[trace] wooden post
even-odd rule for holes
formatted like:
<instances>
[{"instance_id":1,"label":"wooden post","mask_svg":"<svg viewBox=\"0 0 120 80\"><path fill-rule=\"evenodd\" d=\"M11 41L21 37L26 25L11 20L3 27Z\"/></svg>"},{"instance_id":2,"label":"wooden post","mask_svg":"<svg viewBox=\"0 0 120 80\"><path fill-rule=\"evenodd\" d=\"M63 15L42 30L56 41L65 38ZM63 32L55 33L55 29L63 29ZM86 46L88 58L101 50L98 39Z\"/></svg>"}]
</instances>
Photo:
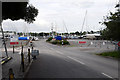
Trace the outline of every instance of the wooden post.
<instances>
[{"instance_id":1,"label":"wooden post","mask_svg":"<svg viewBox=\"0 0 120 80\"><path fill-rule=\"evenodd\" d=\"M30 64L30 49L28 49L28 61Z\"/></svg>"},{"instance_id":2,"label":"wooden post","mask_svg":"<svg viewBox=\"0 0 120 80\"><path fill-rule=\"evenodd\" d=\"M23 47L22 45L21 57L21 62L22 68L22 72L24 72L24 56L23 51Z\"/></svg>"},{"instance_id":3,"label":"wooden post","mask_svg":"<svg viewBox=\"0 0 120 80\"><path fill-rule=\"evenodd\" d=\"M13 46L13 54L14 52L14 44Z\"/></svg>"}]
</instances>

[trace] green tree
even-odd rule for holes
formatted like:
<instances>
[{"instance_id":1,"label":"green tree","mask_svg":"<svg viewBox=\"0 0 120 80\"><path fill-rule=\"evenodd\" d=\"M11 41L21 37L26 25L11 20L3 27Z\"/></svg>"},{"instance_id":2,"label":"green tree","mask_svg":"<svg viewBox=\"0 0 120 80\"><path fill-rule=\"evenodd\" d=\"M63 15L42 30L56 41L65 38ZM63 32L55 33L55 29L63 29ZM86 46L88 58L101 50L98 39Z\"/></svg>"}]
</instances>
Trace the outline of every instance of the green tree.
<instances>
[{"instance_id":1,"label":"green tree","mask_svg":"<svg viewBox=\"0 0 120 80\"><path fill-rule=\"evenodd\" d=\"M33 23L34 20L35 22L35 18L38 14L38 9L37 9L33 6L28 4L28 2L2 2L2 20L10 19L13 20L17 20L22 19L29 23Z\"/></svg>"},{"instance_id":2,"label":"green tree","mask_svg":"<svg viewBox=\"0 0 120 80\"><path fill-rule=\"evenodd\" d=\"M107 17L105 18L103 23L101 24L104 24L107 28L102 31L102 33L101 33L103 38L115 40L120 40L120 35L119 37L120 33L120 11L118 8L117 11L114 13L110 12L110 15L109 16L105 16ZM117 5L116 7L117 9L120 5Z\"/></svg>"},{"instance_id":3,"label":"green tree","mask_svg":"<svg viewBox=\"0 0 120 80\"><path fill-rule=\"evenodd\" d=\"M80 35L80 34L77 30L75 33L76 35Z\"/></svg>"},{"instance_id":4,"label":"green tree","mask_svg":"<svg viewBox=\"0 0 120 80\"><path fill-rule=\"evenodd\" d=\"M94 34L94 31L91 30L90 33L93 34Z\"/></svg>"},{"instance_id":5,"label":"green tree","mask_svg":"<svg viewBox=\"0 0 120 80\"><path fill-rule=\"evenodd\" d=\"M85 30L82 34L82 35L86 35L87 33Z\"/></svg>"}]
</instances>

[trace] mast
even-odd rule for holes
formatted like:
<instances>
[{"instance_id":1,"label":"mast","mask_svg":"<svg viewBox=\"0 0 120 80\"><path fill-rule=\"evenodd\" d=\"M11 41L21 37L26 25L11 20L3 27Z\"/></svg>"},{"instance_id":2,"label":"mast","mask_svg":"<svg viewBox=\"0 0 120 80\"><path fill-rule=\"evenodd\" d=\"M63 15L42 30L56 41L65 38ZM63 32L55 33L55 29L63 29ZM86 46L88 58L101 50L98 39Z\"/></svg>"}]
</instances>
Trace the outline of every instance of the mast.
<instances>
[{"instance_id":1,"label":"mast","mask_svg":"<svg viewBox=\"0 0 120 80\"><path fill-rule=\"evenodd\" d=\"M51 23L51 25L52 37L54 37L53 32L53 23Z\"/></svg>"},{"instance_id":2,"label":"mast","mask_svg":"<svg viewBox=\"0 0 120 80\"><path fill-rule=\"evenodd\" d=\"M87 10L86 10L83 22L81 31L82 33L83 29L85 23L87 12Z\"/></svg>"},{"instance_id":3,"label":"mast","mask_svg":"<svg viewBox=\"0 0 120 80\"><path fill-rule=\"evenodd\" d=\"M55 27L56 37L57 35L57 23L55 21Z\"/></svg>"},{"instance_id":4,"label":"mast","mask_svg":"<svg viewBox=\"0 0 120 80\"><path fill-rule=\"evenodd\" d=\"M63 20L63 24L68 34L68 30L64 21Z\"/></svg>"},{"instance_id":5,"label":"mast","mask_svg":"<svg viewBox=\"0 0 120 80\"><path fill-rule=\"evenodd\" d=\"M63 24L68 34L68 30L66 25L63 19ZM66 38L68 38L69 35L67 34Z\"/></svg>"}]
</instances>

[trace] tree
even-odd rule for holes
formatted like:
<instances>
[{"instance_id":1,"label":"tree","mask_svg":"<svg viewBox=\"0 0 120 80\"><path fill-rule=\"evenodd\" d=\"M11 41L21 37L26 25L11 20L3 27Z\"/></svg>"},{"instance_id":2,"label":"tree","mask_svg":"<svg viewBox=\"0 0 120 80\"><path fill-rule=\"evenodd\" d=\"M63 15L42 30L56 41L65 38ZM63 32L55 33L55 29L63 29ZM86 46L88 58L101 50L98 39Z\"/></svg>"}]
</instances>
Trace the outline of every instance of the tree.
<instances>
[{"instance_id":1,"label":"tree","mask_svg":"<svg viewBox=\"0 0 120 80\"><path fill-rule=\"evenodd\" d=\"M86 35L87 33L85 30L82 34L82 35Z\"/></svg>"},{"instance_id":2,"label":"tree","mask_svg":"<svg viewBox=\"0 0 120 80\"><path fill-rule=\"evenodd\" d=\"M110 12L110 16L106 16L106 18L105 18L103 23L101 24L104 24L107 28L102 31L102 35L104 39L106 37L108 39L116 40L120 40L119 33L120 35L120 11L118 8L117 11L114 13ZM120 6L120 5L116 5L116 8Z\"/></svg>"},{"instance_id":3,"label":"tree","mask_svg":"<svg viewBox=\"0 0 120 80\"><path fill-rule=\"evenodd\" d=\"M94 34L94 31L91 30L90 33L93 34Z\"/></svg>"},{"instance_id":4,"label":"tree","mask_svg":"<svg viewBox=\"0 0 120 80\"><path fill-rule=\"evenodd\" d=\"M76 35L80 35L80 34L77 30L75 33Z\"/></svg>"},{"instance_id":5,"label":"tree","mask_svg":"<svg viewBox=\"0 0 120 80\"><path fill-rule=\"evenodd\" d=\"M2 2L2 20L10 19L13 20L17 20L22 19L29 23L33 23L34 20L35 22L35 18L38 14L38 10L33 6L28 4L28 2Z\"/></svg>"}]
</instances>

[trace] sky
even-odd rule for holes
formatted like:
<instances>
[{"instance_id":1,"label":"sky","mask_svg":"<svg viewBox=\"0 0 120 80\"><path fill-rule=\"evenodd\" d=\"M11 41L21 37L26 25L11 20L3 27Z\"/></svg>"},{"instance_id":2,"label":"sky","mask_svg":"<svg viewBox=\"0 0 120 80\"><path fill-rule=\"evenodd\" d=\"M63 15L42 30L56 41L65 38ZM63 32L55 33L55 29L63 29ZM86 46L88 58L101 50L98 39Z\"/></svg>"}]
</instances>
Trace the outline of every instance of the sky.
<instances>
[{"instance_id":1,"label":"sky","mask_svg":"<svg viewBox=\"0 0 120 80\"><path fill-rule=\"evenodd\" d=\"M51 31L51 27L53 26L53 30L57 32L74 32L79 31L79 33L82 29L82 25L85 17L85 22L83 26L83 31L89 31L93 30L94 31L98 31L107 27L98 23L104 21L103 16L109 15L109 12L115 12L115 6L118 2L118 0L29 0L29 3L37 8L39 12L38 16L35 19L37 20L33 22L35 23L29 24L28 24L23 20L12 21L8 19L9 20L4 20L2 24L3 24L3 29L6 30L21 32L49 32ZM86 14L86 18L85 16Z\"/></svg>"}]
</instances>

